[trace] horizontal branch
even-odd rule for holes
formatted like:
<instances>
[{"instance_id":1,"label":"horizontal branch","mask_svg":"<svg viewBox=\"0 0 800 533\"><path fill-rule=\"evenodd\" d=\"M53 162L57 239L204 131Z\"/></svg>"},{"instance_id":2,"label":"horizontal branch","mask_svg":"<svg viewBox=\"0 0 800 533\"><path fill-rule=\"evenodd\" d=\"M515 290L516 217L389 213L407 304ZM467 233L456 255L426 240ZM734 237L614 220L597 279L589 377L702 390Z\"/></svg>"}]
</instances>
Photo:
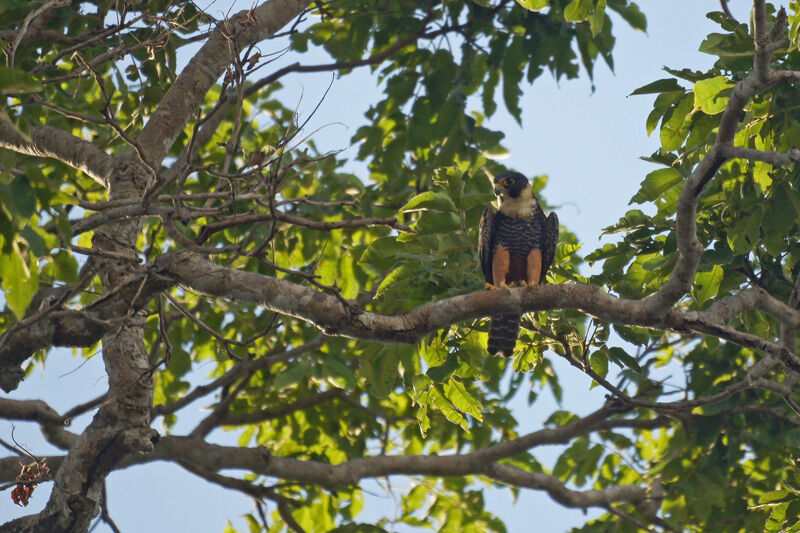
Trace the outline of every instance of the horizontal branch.
<instances>
[{"instance_id":1,"label":"horizontal branch","mask_svg":"<svg viewBox=\"0 0 800 533\"><path fill-rule=\"evenodd\" d=\"M4 115L0 114L0 147L28 155L53 158L84 172L102 186L107 189L113 158L89 141L86 141L58 128L48 126L42 127L33 127L29 136L22 132Z\"/></svg>"},{"instance_id":2,"label":"horizontal branch","mask_svg":"<svg viewBox=\"0 0 800 533\"><path fill-rule=\"evenodd\" d=\"M380 226L387 226L402 232L414 233L409 227L404 225L395 217L379 217L373 218L320 221L313 220L278 211L275 211L274 218L279 221L316 230L327 231L338 229ZM199 232L196 241L200 245L215 233L229 228L272 220L274 216L270 213L247 213L229 217L203 226Z\"/></svg>"},{"instance_id":3,"label":"horizontal branch","mask_svg":"<svg viewBox=\"0 0 800 533\"><path fill-rule=\"evenodd\" d=\"M541 445L566 443L576 436L589 433L599 427L609 429L618 423L620 427L625 427L630 421L626 419L609 419L627 409L616 406L607 406L587 416L561 427L541 429L522 437L473 452L459 455L429 456L424 455L378 456L355 459L336 465L315 461L273 456L263 448L252 448L228 447L208 443L200 439L171 436L162 437L153 455L134 459L135 461L172 460L199 464L214 471L225 469L244 469L254 473L295 482L317 485L331 489L356 483L362 479L398 475L457 476L485 473L486 466L495 462L518 454L528 449Z\"/></svg>"},{"instance_id":4,"label":"horizontal branch","mask_svg":"<svg viewBox=\"0 0 800 533\"><path fill-rule=\"evenodd\" d=\"M39 423L42 434L48 442L61 449L68 450L78 436L66 430L65 426L69 423L69 418L61 416L43 400L16 400L0 398L0 418L9 420L32 421Z\"/></svg>"},{"instance_id":5,"label":"horizontal branch","mask_svg":"<svg viewBox=\"0 0 800 533\"><path fill-rule=\"evenodd\" d=\"M80 311L64 308L50 310L40 318L34 316L13 325L0 339L0 387L7 392L15 390L22 378L21 364L35 352L55 346L88 347L100 340L102 336L114 327L119 327L118 319L126 319L129 313L144 308L155 295L167 288L174 286L176 280L167 277L162 273L153 272L150 265L139 269L139 275L130 277L124 285L96 300ZM146 277L146 283L140 283Z\"/></svg>"},{"instance_id":6,"label":"horizontal branch","mask_svg":"<svg viewBox=\"0 0 800 533\"><path fill-rule=\"evenodd\" d=\"M0 398L0 418L10 420L35 421L44 424L63 424L64 422L61 416L51 407L45 402L41 400L16 400L5 398Z\"/></svg>"},{"instance_id":7,"label":"horizontal branch","mask_svg":"<svg viewBox=\"0 0 800 533\"><path fill-rule=\"evenodd\" d=\"M603 489L584 491L571 490L555 476L542 473L528 472L507 465L492 463L485 468L483 474L492 479L512 486L542 490L546 491L552 499L567 507L577 508L600 507L605 507L613 503L622 502L636 503L648 498L646 487L634 485L626 485L614 486Z\"/></svg>"},{"instance_id":8,"label":"horizontal branch","mask_svg":"<svg viewBox=\"0 0 800 533\"><path fill-rule=\"evenodd\" d=\"M768 163L775 166L794 164L800 162L800 150L794 147L790 148L787 152L764 151L755 149L732 146L726 146L724 150L726 158L737 158Z\"/></svg>"},{"instance_id":9,"label":"horizontal branch","mask_svg":"<svg viewBox=\"0 0 800 533\"><path fill-rule=\"evenodd\" d=\"M390 316L362 310L357 302L348 302L309 287L257 273L222 267L189 250L164 255L139 270L123 288L96 301L82 311L56 309L34 324L8 332L0 341L0 369L15 367L36 351L51 346L88 346L97 341L113 324L109 317L120 317L145 306L153 296L177 283L208 295L262 306L266 309L310 322L328 335L414 344L427 334L463 321L499 314L520 314L534 311L574 309L611 323L663 328L708 334L787 359L795 367L797 362L783 347L754 335L738 331L719 322L735 307L733 297L728 298L728 311L724 313L718 308L703 312L682 312L674 310L655 317L644 301L618 298L591 284L560 284L477 292L427 303L405 314ZM767 312L774 312L777 318L792 326L800 323L798 312L760 293L746 292L739 300L750 299ZM1 383L7 391L16 387ZM139 292L136 302L130 302ZM748 306L736 304L743 310Z\"/></svg>"}]
</instances>

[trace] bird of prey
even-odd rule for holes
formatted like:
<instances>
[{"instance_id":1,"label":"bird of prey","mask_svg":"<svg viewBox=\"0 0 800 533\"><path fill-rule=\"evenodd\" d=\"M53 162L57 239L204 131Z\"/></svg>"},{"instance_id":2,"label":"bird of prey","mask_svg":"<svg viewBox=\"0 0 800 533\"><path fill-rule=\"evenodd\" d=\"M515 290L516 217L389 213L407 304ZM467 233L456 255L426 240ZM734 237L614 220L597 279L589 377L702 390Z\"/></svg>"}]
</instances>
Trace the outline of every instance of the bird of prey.
<instances>
[{"instance_id":1,"label":"bird of prey","mask_svg":"<svg viewBox=\"0 0 800 533\"><path fill-rule=\"evenodd\" d=\"M490 205L485 208L480 224L479 243L479 257L487 288L498 289L516 285L532 285L542 283L554 259L558 235L558 219L555 213L545 217L527 178L518 172L502 172L494 178L495 192L499 197L499 208ZM488 340L488 350L491 355L499 353L509 358L513 353L520 327L521 315L517 314L492 316Z\"/></svg>"}]
</instances>

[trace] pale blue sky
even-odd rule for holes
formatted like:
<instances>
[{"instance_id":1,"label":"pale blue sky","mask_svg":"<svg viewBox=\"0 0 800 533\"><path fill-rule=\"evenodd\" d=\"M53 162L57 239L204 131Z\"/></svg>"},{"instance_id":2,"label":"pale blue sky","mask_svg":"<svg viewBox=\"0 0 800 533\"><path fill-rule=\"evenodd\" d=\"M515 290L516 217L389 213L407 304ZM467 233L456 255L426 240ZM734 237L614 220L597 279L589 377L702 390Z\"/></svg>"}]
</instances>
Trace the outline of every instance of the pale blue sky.
<instances>
[{"instance_id":1,"label":"pale blue sky","mask_svg":"<svg viewBox=\"0 0 800 533\"><path fill-rule=\"evenodd\" d=\"M652 166L637 158L652 153L658 144L657 134L647 138L644 123L653 103L650 96L627 97L637 87L666 76L661 66L707 68L714 59L697 51L700 41L717 26L705 18L705 11L719 9L717 0L642 0L638 2L648 19L648 34L635 32L615 18L615 75L599 62L595 72L595 92L584 74L579 80L555 82L545 74L526 90L522 99L523 121L522 128L500 109L488 126L505 131L510 156L506 164L528 175L548 174L551 180L543 193L548 203L557 207L561 222L579 235L587 253L597 246L600 229L615 222L628 208L628 201ZM253 510L252 502L241 494L209 484L172 464L158 463L116 472L107 479L111 515L124 533L173 531L222 532L229 517L240 531L248 530L240 516ZM107 385L100 355L85 363L64 350L53 351L43 372L37 369L10 397L15 399L42 398L61 412L102 393ZM363 112L376 98L375 82L365 69L335 81L324 103L307 126L309 132L325 126L314 138L322 150L345 150L338 157L354 156L356 149L347 149L353 133L364 121ZM586 520L581 510L565 509L541 492L524 491L515 505L506 489L488 492L489 509L504 519L510 532L561 532ZM604 400L602 391L589 389L590 379L553 357L565 393L564 407L582 415L596 408ZM285 103L291 107L303 92L300 114L309 114L329 83L329 74L315 76L297 75L283 79ZM557 405L547 393L530 409L520 398L514 414L521 420L520 433L537 430ZM0 521L40 510L49 495L50 483L38 488L27 510L14 506L8 497L0 497ZM58 452L41 440L36 425L16 423L16 438L38 455ZM371 484L367 516L393 515L392 499L380 495L380 489ZM731 0L731 8L739 20L748 20L749 0ZM535 449L534 455L546 465L553 465L558 448ZM201 367L193 375L194 383L205 383L208 369ZM8 441L12 423L0 420L0 434ZM231 443L231 436L217 430L210 438ZM73 422L72 430L84 427L90 417L85 416ZM408 486L407 479L393 478L393 486ZM191 428L191 424L179 424L175 433ZM106 533L111 530L103 524L94 531ZM362 177L366 176L359 165L351 166Z\"/></svg>"}]
</instances>

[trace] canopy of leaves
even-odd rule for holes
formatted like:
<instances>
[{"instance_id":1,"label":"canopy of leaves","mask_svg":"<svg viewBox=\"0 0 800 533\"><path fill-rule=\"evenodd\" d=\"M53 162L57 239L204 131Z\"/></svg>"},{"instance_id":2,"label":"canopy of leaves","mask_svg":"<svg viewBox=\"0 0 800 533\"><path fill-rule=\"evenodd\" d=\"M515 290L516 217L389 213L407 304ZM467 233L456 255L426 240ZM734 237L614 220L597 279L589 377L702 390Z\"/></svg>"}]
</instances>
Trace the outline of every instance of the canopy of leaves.
<instances>
[{"instance_id":1,"label":"canopy of leaves","mask_svg":"<svg viewBox=\"0 0 800 533\"><path fill-rule=\"evenodd\" d=\"M133 201L112 201L102 183L58 158L42 159L12 150L0 150L0 273L6 307L0 314L0 333L36 313L47 287L76 286L60 303L81 310L108 293L85 256L99 227L140 216L135 251L146 263L180 249L211 256L218 265L290 281L339 298L349 308L394 316L446 298L483 289L475 253L480 212L493 198L489 177L502 171L503 134L485 125L501 104L519 121L522 89L541 75L573 79L582 67L590 76L598 58L613 68L612 12L638 30L645 30L644 16L629 0L469 1L434 2L345 0L315 5L297 25L285 27L285 53L271 41L239 50L231 40L231 65L182 131L142 196ZM626 405L630 421L573 437L550 472L525 449L500 463L526 473L545 473L571 489L600 491L633 484L660 491L652 500L614 500L608 513L578 529L585 532L636 531L642 522L673 530L718 531L796 530L800 504L793 454L800 440L792 396L750 386L705 402L743 379L764 354L708 336L613 324L571 309L527 314L514 359L486 357L486 319L450 325L412 345L327 336L303 318L269 311L242 298L216 298L177 285L147 303L143 338L154 380L152 415L169 434L188 401L214 392L213 411L193 436L205 437L216 426L236 433L240 447L262 446L274 456L337 465L368 456L441 455L486 449L524 434L507 404L518 391L529 390L529 405L547 388L560 400L562 391L550 360L562 357L589 375L587 383L639 402ZM215 21L192 3L100 1L88 8L77 2L32 19L28 36L10 43L0 77L4 123L26 138L41 134L43 125L72 134L116 157L141 151L139 133L177 79L181 49L206 38ZM633 92L657 96L645 130L660 135L661 149L647 158L657 166L630 202L638 205L605 231L620 237L585 257L602 269L588 279L579 273L581 243L564 227L548 283L589 282L623 298L647 298L667 281L677 260L676 211L686 178L710 151L733 86L752 73L755 51L749 26L711 12L720 27L700 48L719 59L707 73L666 68L669 76ZM676 304L681 311L701 311L747 287L758 287L787 302L800 272L800 175L795 167L729 158L699 198L696 234L705 249L690 292ZM364 495L357 482L334 488L248 473L235 487L268 502L268 521L257 513L247 517L252 531L389 531L397 524L443 531L506 531L503 520L484 509L483 487L504 484L483 472L460 476L420 476L393 513L368 527L359 521ZM318 152L288 102L278 99L279 79L312 71L348 72L370 67L382 92L351 139L369 174L345 173L343 158ZM749 101L736 134L735 146L782 153L800 144L796 87L783 83ZM769 341L782 338L779 323L761 310L735 316L727 326ZM774 60L774 69L800 69L796 10L789 16L790 45ZM0 4L3 25L20 29L33 9L22 1ZM565 428L578 417L559 410L548 419L549 428ZM313 48L325 51L331 63L306 65L303 55ZM651 377L668 364L683 376L667 384ZM40 350L26 365L28 373L47 359L48 350ZM775 370L775 382L794 384L793 374ZM676 387L692 404L669 404ZM201 472L208 480L230 488L230 479ZM538 176L532 186L540 194L547 178ZM197 378L211 385L207 390L194 388Z\"/></svg>"}]
</instances>

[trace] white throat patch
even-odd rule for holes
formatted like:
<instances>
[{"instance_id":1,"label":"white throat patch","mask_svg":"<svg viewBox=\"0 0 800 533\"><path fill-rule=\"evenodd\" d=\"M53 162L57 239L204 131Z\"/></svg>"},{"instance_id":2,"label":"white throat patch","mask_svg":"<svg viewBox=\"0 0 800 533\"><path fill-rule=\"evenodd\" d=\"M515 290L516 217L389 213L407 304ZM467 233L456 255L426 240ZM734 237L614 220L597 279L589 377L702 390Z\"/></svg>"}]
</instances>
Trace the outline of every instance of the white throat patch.
<instances>
[{"instance_id":1,"label":"white throat patch","mask_svg":"<svg viewBox=\"0 0 800 533\"><path fill-rule=\"evenodd\" d=\"M533 216L534 210L537 203L533 196L531 187L527 186L520 194L518 198L513 198L504 194L501 198L499 207L499 211L510 217L521 217L528 218Z\"/></svg>"}]
</instances>

